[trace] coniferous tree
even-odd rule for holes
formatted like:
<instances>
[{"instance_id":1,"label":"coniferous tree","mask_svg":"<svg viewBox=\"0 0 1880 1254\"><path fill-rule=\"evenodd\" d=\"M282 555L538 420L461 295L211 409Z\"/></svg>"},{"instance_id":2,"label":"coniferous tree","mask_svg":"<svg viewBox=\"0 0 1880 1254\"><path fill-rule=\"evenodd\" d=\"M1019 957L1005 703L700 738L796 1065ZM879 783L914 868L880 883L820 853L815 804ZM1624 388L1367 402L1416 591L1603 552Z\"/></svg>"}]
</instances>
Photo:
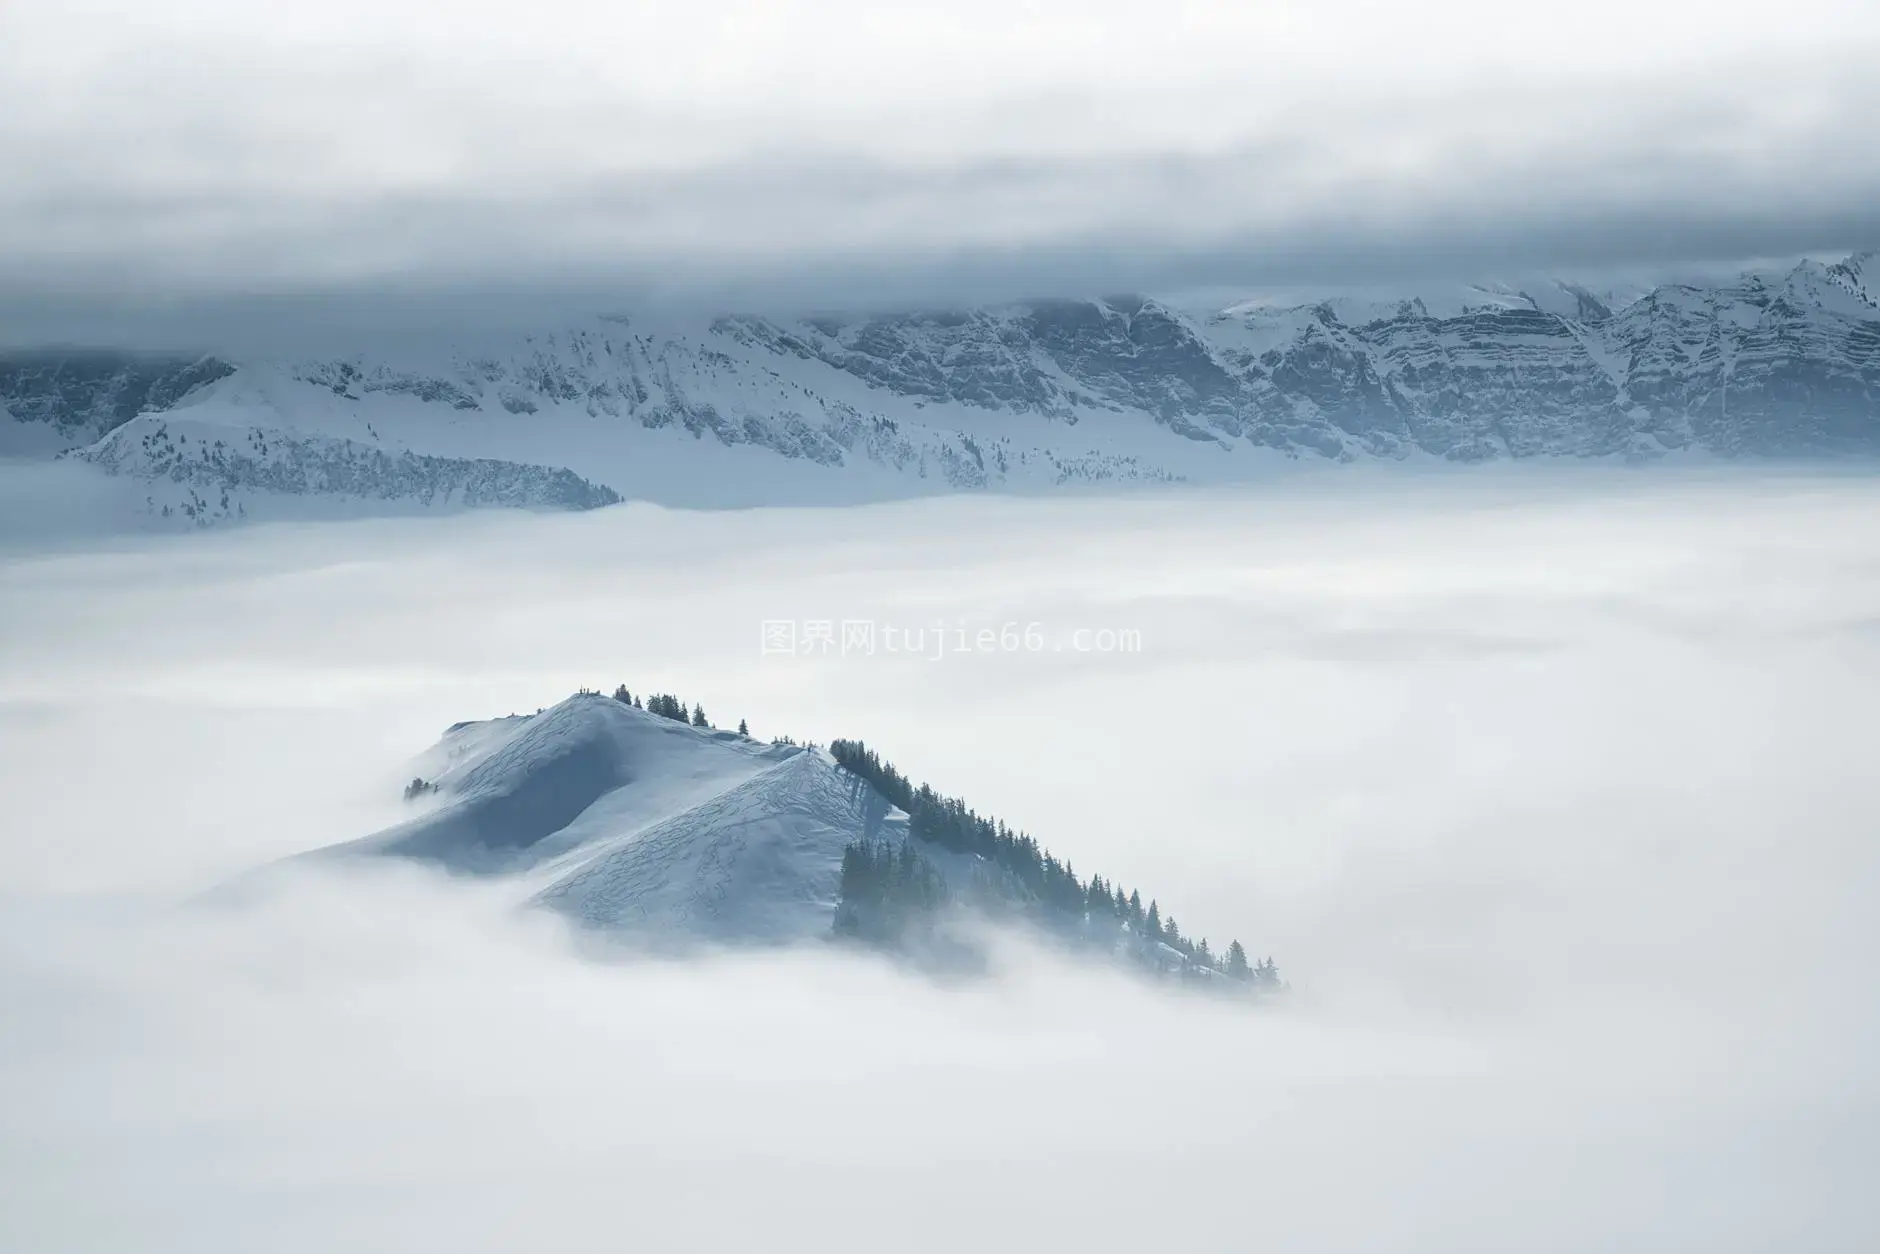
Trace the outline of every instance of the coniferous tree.
<instances>
[{"instance_id":1,"label":"coniferous tree","mask_svg":"<svg viewBox=\"0 0 1880 1254\"><path fill-rule=\"evenodd\" d=\"M711 727L700 704L694 704L691 716L691 726L705 728Z\"/></svg>"},{"instance_id":2,"label":"coniferous tree","mask_svg":"<svg viewBox=\"0 0 1880 1254\"><path fill-rule=\"evenodd\" d=\"M738 731L740 735L748 737L750 735L747 721L741 718L738 727Z\"/></svg>"},{"instance_id":3,"label":"coniferous tree","mask_svg":"<svg viewBox=\"0 0 1880 1254\"><path fill-rule=\"evenodd\" d=\"M1204 939L1198 945L1184 937L1172 916L1165 921L1156 900L1145 909L1139 892L1127 892L1096 874L1082 881L1071 863L1062 861L1029 836L996 819L976 813L961 798L942 795L925 783L917 786L860 741L837 739L828 748L839 766L873 786L884 799L909 814L908 837L903 850L884 850L865 865L873 870L848 873L845 883L861 873L860 890L843 892L844 900L859 904L868 899L868 884L881 885L882 901L919 904L921 875L908 869L905 854L929 844L972 855L979 861L970 875L973 886L1005 910L1015 909L1035 915L1039 922L1089 943L1103 944L1111 932L1099 921L1112 918L1128 925L1137 936L1165 943L1183 957L1178 965L1194 977L1198 968L1220 971L1222 963L1245 971L1246 952L1237 946L1224 958L1218 958ZM1168 954L1144 950L1142 959L1160 970L1169 968ZM838 931L851 927L859 914L847 906L839 910ZM877 907L875 928L904 906ZM791 737L778 736L771 743L792 744ZM1277 983L1276 971L1271 977L1248 975Z\"/></svg>"},{"instance_id":4,"label":"coniferous tree","mask_svg":"<svg viewBox=\"0 0 1880 1254\"><path fill-rule=\"evenodd\" d=\"M690 721L685 705L676 695L667 693L653 695L648 698L646 707L648 711L666 718L683 723Z\"/></svg>"},{"instance_id":5,"label":"coniferous tree","mask_svg":"<svg viewBox=\"0 0 1880 1254\"><path fill-rule=\"evenodd\" d=\"M885 842L854 841L844 849L835 931L877 941L896 942L928 925L947 900L946 883L937 870L921 856L910 838L897 848Z\"/></svg>"},{"instance_id":6,"label":"coniferous tree","mask_svg":"<svg viewBox=\"0 0 1880 1254\"><path fill-rule=\"evenodd\" d=\"M632 695L623 683L617 687L612 697L623 704L632 705Z\"/></svg>"},{"instance_id":7,"label":"coniferous tree","mask_svg":"<svg viewBox=\"0 0 1880 1254\"><path fill-rule=\"evenodd\" d=\"M872 850L860 843L852 843L845 847L839 881L839 899L850 902L860 902L871 893L873 873Z\"/></svg>"},{"instance_id":8,"label":"coniferous tree","mask_svg":"<svg viewBox=\"0 0 1880 1254\"><path fill-rule=\"evenodd\" d=\"M1237 938L1230 943L1226 958L1226 974L1234 979L1245 980L1250 979L1252 975L1244 948Z\"/></svg>"}]
</instances>

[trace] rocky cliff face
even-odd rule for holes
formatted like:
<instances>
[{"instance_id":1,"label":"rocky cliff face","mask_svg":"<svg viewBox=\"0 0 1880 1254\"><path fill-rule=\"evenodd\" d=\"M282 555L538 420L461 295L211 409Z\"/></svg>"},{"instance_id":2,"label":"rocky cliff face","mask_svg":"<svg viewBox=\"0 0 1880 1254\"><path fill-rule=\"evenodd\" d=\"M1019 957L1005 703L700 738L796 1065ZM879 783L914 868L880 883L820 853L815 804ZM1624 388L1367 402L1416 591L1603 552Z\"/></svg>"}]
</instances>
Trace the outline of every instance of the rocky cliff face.
<instances>
[{"instance_id":1,"label":"rocky cliff face","mask_svg":"<svg viewBox=\"0 0 1880 1254\"><path fill-rule=\"evenodd\" d=\"M97 351L0 351L0 403L16 420L44 422L69 435L95 437L145 412L167 410L198 389L234 373L235 366L211 356Z\"/></svg>"},{"instance_id":2,"label":"rocky cliff face","mask_svg":"<svg viewBox=\"0 0 1880 1254\"><path fill-rule=\"evenodd\" d=\"M1829 457L1880 453L1880 264L1872 253L1707 285L1668 285L1624 295L1561 283L1460 289L1437 298L1266 300L1211 310L1140 297L792 321L733 315L685 327L594 317L502 342L455 346L423 358L370 351L343 358L273 362L41 353L0 358L0 401L17 417L95 440L138 412L164 411L203 395L266 415L265 425L313 431L366 422L404 447L448 453L450 432L508 430L521 440L581 423L585 449L628 429L687 432L703 440L831 468L861 463L962 488L1029 480L1180 478L1221 463L1220 451L1263 449L1314 459L1653 457L1681 449L1734 457ZM574 452L545 456L592 474Z\"/></svg>"},{"instance_id":3,"label":"rocky cliff face","mask_svg":"<svg viewBox=\"0 0 1880 1254\"><path fill-rule=\"evenodd\" d=\"M1039 304L1012 311L908 316L784 327L738 321L737 333L772 350L815 359L884 391L1072 422L1092 408L1140 415L1179 435L1335 457L1400 457L1415 453L1466 461L1504 457L1646 455L1687 447L1728 455L1801 456L1880 452L1880 312L1868 283L1872 254L1829 267L1807 263L1782 276L1751 275L1718 287L1663 286L1618 308L1586 290L1560 285L1538 294L1478 289L1473 303L1435 313L1420 300L1247 306L1195 318L1142 298Z\"/></svg>"}]
</instances>

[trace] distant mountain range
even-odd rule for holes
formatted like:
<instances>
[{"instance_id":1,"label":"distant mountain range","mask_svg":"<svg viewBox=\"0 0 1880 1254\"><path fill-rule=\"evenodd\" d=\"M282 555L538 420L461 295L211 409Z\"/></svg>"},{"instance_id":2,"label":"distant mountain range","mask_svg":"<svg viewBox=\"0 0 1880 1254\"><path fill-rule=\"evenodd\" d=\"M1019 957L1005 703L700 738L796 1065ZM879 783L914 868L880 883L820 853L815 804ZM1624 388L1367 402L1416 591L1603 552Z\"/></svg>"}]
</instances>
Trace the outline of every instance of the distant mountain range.
<instances>
[{"instance_id":1,"label":"distant mountain range","mask_svg":"<svg viewBox=\"0 0 1880 1254\"><path fill-rule=\"evenodd\" d=\"M1562 281L1468 286L1395 295L1301 294L1209 307L1137 296L793 320L734 315L683 323L615 316L578 318L528 334L303 359L50 350L0 352L0 403L11 416L12 447L68 448L107 471L193 492L217 519L261 495L581 508L624 495L698 505L1110 481L1218 480L1256 472L1278 458L1478 461L1544 457L1650 459L1678 453L1741 458L1837 458L1880 453L1880 262L1872 252L1713 282L1602 289ZM225 429L223 449L272 448L266 474L248 455L140 457L114 431L141 421L135 447L165 431L179 446L187 423Z\"/></svg>"}]
</instances>

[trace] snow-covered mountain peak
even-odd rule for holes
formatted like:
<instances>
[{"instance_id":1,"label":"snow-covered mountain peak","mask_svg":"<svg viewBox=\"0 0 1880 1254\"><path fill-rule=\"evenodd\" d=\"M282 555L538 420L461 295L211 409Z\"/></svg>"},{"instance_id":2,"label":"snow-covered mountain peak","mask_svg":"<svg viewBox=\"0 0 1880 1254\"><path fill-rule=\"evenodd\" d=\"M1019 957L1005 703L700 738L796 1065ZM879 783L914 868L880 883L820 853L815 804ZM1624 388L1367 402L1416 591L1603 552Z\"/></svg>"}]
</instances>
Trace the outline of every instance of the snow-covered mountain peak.
<instances>
[{"instance_id":1,"label":"snow-covered mountain peak","mask_svg":"<svg viewBox=\"0 0 1880 1254\"><path fill-rule=\"evenodd\" d=\"M594 842L626 836L805 751L793 746L764 744L734 733L693 727L597 694L578 694L536 714L454 726L427 761L438 798L420 817L341 849L408 857L470 871L515 870L539 866Z\"/></svg>"},{"instance_id":2,"label":"snow-covered mountain peak","mask_svg":"<svg viewBox=\"0 0 1880 1254\"><path fill-rule=\"evenodd\" d=\"M304 857L400 858L428 863L514 889L516 904L551 909L590 929L652 948L795 943L842 938L894 948L948 963L975 962L974 949L953 933L987 920L1029 921L1071 944L1151 970L1272 991L1278 974L1253 969L1236 943L1233 960L1180 933L1151 897L1073 870L1039 842L903 775L859 741L832 740L828 751L715 730L671 696L646 697L642 709L622 687L612 698L584 692L534 714L451 725L405 794L422 812L390 830Z\"/></svg>"},{"instance_id":3,"label":"snow-covered mountain peak","mask_svg":"<svg viewBox=\"0 0 1880 1254\"><path fill-rule=\"evenodd\" d=\"M515 877L530 901L565 913L584 925L658 944L746 942L791 943L830 935L844 848L858 840L900 840L908 818L821 749L760 742L742 734L694 726L603 695L582 693L532 715L454 725L422 764L434 775L416 795L425 812L385 832L319 852L316 856L391 856L435 864L457 872Z\"/></svg>"},{"instance_id":4,"label":"snow-covered mountain peak","mask_svg":"<svg viewBox=\"0 0 1880 1254\"><path fill-rule=\"evenodd\" d=\"M1880 250L1868 250L1853 255L1827 269L1830 280L1843 288L1867 308L1880 312Z\"/></svg>"}]
</instances>

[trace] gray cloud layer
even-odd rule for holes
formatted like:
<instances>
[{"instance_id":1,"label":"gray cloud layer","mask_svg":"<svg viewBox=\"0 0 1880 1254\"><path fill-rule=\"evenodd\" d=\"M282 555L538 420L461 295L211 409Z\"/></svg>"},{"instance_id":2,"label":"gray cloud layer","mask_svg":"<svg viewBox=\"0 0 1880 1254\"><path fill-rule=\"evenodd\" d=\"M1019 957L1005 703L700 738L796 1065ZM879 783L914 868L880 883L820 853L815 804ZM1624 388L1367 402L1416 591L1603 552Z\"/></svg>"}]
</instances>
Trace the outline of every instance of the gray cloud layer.
<instances>
[{"instance_id":1,"label":"gray cloud layer","mask_svg":"<svg viewBox=\"0 0 1880 1254\"><path fill-rule=\"evenodd\" d=\"M1184 6L1151 15L1125 4L896 7L613 7L552 0L527 20L482 8L377 10L342 2L327 16L270 17L220 0L186 6L16 5L0 21L0 109L17 122L0 137L0 289L13 320L79 328L113 310L153 316L289 298L301 315L430 296L762 306L915 303L1189 285L1313 282L1677 263L1861 247L1880 239L1879 24L1869 6L1802 0L1775 33L1753 6L1590 4L1570 22L1517 17L1475 0L1416 9L1361 3Z\"/></svg>"}]
</instances>

